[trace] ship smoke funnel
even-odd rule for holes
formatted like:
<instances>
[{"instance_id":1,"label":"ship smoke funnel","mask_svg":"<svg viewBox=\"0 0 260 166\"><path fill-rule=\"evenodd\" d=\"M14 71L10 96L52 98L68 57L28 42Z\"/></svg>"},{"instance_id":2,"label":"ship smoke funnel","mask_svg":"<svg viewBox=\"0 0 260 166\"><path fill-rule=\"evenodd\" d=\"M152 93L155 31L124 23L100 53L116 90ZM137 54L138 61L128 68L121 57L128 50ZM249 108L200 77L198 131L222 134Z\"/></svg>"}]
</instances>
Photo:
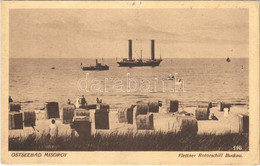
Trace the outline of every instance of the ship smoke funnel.
<instances>
[{"instance_id":1,"label":"ship smoke funnel","mask_svg":"<svg viewBox=\"0 0 260 166\"><path fill-rule=\"evenodd\" d=\"M155 58L155 53L154 40L151 40L151 59L154 60Z\"/></svg>"},{"instance_id":2,"label":"ship smoke funnel","mask_svg":"<svg viewBox=\"0 0 260 166\"><path fill-rule=\"evenodd\" d=\"M129 60L132 60L132 40L129 40Z\"/></svg>"}]
</instances>

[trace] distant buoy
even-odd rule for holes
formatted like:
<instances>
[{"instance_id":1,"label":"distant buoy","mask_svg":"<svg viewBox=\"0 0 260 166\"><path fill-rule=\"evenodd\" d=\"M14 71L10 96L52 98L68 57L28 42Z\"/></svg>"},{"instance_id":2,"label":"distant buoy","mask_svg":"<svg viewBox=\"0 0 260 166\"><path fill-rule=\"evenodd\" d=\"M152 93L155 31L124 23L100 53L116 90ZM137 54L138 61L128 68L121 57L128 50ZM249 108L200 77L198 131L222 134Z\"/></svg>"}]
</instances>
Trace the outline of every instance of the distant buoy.
<instances>
[{"instance_id":1,"label":"distant buoy","mask_svg":"<svg viewBox=\"0 0 260 166\"><path fill-rule=\"evenodd\" d=\"M226 62L230 62L231 61L229 57L226 59Z\"/></svg>"}]
</instances>

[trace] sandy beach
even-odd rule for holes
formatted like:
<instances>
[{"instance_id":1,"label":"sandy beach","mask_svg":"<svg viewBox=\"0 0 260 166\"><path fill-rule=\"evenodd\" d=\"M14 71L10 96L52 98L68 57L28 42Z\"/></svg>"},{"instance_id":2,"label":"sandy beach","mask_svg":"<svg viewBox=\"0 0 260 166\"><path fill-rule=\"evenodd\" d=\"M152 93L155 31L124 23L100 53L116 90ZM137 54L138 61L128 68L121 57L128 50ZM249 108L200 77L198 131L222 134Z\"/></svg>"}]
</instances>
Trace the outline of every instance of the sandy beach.
<instances>
[{"instance_id":1,"label":"sandy beach","mask_svg":"<svg viewBox=\"0 0 260 166\"><path fill-rule=\"evenodd\" d=\"M117 109L110 110L109 115L109 130L95 129L95 125L94 114L95 110L90 110L91 130L92 135L95 135L97 133L114 133L123 134L127 132L140 133L147 132L156 132L160 131L165 132L173 132L174 120L175 115L172 113L166 113L166 107L161 107L159 113L153 113L154 117L154 130L136 130L136 124L119 123L118 117L118 113ZM238 114L245 114L249 112L247 106L232 106L228 117L224 117L224 112L220 112L218 107L214 107L210 109L210 113L214 113L218 120L198 120L198 134L202 134L206 133L211 134L237 133L239 132L239 123ZM51 119L47 119L43 120L36 120L36 125L35 127L36 131L31 127L26 127L22 130L9 130L9 138L16 137L20 137L25 138L31 134L36 134L39 138L40 136L48 133L48 128L51 123ZM62 119L62 110L60 107L60 112L61 118L55 119L58 127L60 136L71 136L71 129L70 124L63 124ZM183 110L187 112L195 115L195 111L196 107L184 107ZM179 108L179 112L182 111L182 108Z\"/></svg>"}]
</instances>

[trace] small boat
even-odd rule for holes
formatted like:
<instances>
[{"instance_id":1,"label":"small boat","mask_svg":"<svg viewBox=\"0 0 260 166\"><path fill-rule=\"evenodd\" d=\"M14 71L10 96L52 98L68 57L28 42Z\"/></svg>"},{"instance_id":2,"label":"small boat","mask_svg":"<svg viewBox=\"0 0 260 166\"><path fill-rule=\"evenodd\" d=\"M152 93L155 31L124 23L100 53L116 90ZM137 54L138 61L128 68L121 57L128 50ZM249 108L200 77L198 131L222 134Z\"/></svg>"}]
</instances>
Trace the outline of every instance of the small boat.
<instances>
[{"instance_id":1,"label":"small boat","mask_svg":"<svg viewBox=\"0 0 260 166\"><path fill-rule=\"evenodd\" d=\"M231 62L230 58L228 57L226 60L226 62Z\"/></svg>"},{"instance_id":2,"label":"small boat","mask_svg":"<svg viewBox=\"0 0 260 166\"><path fill-rule=\"evenodd\" d=\"M96 66L82 66L82 62L81 64L81 68L83 71L88 70L95 70L100 71L105 70L109 70L109 66L105 64L106 65L102 65L100 62L99 64L97 58L96 61Z\"/></svg>"},{"instance_id":3,"label":"small boat","mask_svg":"<svg viewBox=\"0 0 260 166\"><path fill-rule=\"evenodd\" d=\"M174 75L169 74L167 79L170 80L174 80L175 79Z\"/></svg>"}]
</instances>

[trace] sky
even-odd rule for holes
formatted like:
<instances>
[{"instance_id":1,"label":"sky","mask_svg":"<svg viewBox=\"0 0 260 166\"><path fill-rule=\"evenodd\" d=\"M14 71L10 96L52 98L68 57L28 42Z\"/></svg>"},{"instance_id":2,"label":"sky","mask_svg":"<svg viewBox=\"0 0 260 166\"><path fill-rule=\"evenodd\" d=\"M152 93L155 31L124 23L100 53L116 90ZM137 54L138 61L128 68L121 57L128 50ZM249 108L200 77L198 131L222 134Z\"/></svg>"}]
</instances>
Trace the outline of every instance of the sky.
<instances>
[{"instance_id":1,"label":"sky","mask_svg":"<svg viewBox=\"0 0 260 166\"><path fill-rule=\"evenodd\" d=\"M117 58L124 58L128 57L128 39L133 40L133 57L139 58L141 48L143 52L143 58L150 58L151 51L150 44L150 40L155 40L155 55L158 59L160 55L164 58L207 58L248 57L249 26L248 9L142 9L137 9L11 9L10 14L9 34L10 40L10 58Z\"/></svg>"}]
</instances>

